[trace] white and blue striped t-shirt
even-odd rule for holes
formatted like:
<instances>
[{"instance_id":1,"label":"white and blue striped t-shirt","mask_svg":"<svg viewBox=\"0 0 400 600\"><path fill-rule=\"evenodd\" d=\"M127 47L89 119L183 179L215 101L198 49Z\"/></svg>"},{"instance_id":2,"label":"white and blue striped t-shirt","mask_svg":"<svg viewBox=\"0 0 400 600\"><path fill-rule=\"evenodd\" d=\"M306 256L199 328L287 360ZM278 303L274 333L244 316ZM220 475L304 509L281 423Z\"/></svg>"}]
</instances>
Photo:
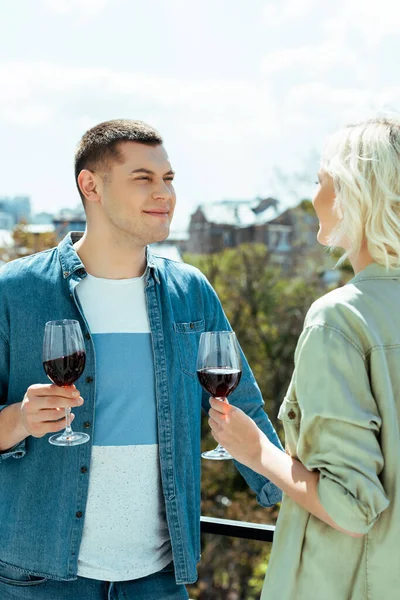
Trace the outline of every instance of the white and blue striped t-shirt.
<instances>
[{"instance_id":1,"label":"white and blue striped t-shirt","mask_svg":"<svg viewBox=\"0 0 400 600\"><path fill-rule=\"evenodd\" d=\"M96 356L96 401L88 499L78 565L78 576L107 581L123 581L147 576L165 567L172 559L170 539L166 520L159 465L154 366L151 337L145 299L144 278L121 280L106 280L87 275L77 287L78 297L92 333Z\"/></svg>"}]
</instances>

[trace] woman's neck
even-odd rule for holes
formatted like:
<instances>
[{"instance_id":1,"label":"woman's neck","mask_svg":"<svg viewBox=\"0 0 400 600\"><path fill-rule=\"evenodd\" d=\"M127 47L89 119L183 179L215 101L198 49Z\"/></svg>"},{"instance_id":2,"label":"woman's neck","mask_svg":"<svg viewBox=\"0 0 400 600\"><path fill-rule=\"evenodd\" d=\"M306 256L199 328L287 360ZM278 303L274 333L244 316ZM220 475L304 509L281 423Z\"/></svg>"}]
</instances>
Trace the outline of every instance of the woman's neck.
<instances>
[{"instance_id":1,"label":"woman's neck","mask_svg":"<svg viewBox=\"0 0 400 600\"><path fill-rule=\"evenodd\" d=\"M356 274L363 270L370 264L374 262L371 256L366 248L362 248L357 256L353 257L349 256L349 260L351 264L355 274Z\"/></svg>"}]
</instances>

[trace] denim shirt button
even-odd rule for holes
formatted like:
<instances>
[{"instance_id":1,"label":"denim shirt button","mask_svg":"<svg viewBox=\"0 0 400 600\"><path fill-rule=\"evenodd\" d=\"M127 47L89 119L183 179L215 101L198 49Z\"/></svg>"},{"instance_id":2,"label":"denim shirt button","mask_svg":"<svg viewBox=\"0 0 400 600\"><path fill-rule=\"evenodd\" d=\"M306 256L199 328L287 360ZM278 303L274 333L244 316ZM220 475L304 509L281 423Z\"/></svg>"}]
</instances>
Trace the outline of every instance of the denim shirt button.
<instances>
[{"instance_id":1,"label":"denim shirt button","mask_svg":"<svg viewBox=\"0 0 400 600\"><path fill-rule=\"evenodd\" d=\"M91 337L89 332L86 332L85 334L85 338L88 340L90 340Z\"/></svg>"},{"instance_id":2,"label":"denim shirt button","mask_svg":"<svg viewBox=\"0 0 400 600\"><path fill-rule=\"evenodd\" d=\"M93 377L89 376L87 377L86 378L86 382L88 383L92 383L93 381Z\"/></svg>"},{"instance_id":3,"label":"denim shirt button","mask_svg":"<svg viewBox=\"0 0 400 600\"><path fill-rule=\"evenodd\" d=\"M85 427L83 428L89 429L91 425L91 423L89 422L84 422L83 426Z\"/></svg>"},{"instance_id":4,"label":"denim shirt button","mask_svg":"<svg viewBox=\"0 0 400 600\"><path fill-rule=\"evenodd\" d=\"M192 321L190 324L190 329L194 329L194 324Z\"/></svg>"},{"instance_id":5,"label":"denim shirt button","mask_svg":"<svg viewBox=\"0 0 400 600\"><path fill-rule=\"evenodd\" d=\"M84 514L80 511L78 511L77 510L76 515L77 518L81 518L83 515Z\"/></svg>"},{"instance_id":6,"label":"denim shirt button","mask_svg":"<svg viewBox=\"0 0 400 600\"><path fill-rule=\"evenodd\" d=\"M82 466L80 470L82 474L83 473L86 473L88 469L87 468L86 466Z\"/></svg>"}]
</instances>

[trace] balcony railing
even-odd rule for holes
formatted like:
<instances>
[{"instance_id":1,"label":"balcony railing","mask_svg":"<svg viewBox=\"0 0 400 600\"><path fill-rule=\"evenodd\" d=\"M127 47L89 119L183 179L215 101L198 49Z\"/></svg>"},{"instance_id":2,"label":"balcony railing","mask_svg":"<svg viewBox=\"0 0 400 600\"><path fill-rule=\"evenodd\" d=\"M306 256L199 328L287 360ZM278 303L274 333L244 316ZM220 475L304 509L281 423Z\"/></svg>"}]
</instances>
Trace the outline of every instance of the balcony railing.
<instances>
[{"instance_id":1,"label":"balcony railing","mask_svg":"<svg viewBox=\"0 0 400 600\"><path fill-rule=\"evenodd\" d=\"M201 516L201 531L202 533L219 535L268 542L273 542L275 526L238 521Z\"/></svg>"}]
</instances>

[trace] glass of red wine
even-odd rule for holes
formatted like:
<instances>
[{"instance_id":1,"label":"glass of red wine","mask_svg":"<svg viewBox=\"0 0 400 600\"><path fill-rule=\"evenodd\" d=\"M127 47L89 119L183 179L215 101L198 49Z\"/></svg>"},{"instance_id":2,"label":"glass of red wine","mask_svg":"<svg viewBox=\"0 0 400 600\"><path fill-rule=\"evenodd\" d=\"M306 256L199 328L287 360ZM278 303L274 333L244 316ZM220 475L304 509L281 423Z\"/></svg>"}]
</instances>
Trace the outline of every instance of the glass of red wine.
<instances>
[{"instance_id":1,"label":"glass of red wine","mask_svg":"<svg viewBox=\"0 0 400 600\"><path fill-rule=\"evenodd\" d=\"M212 396L227 403L227 398L237 387L241 379L242 369L240 353L235 333L230 331L217 331L213 332L206 332L201 334L197 360L197 373L201 386ZM211 460L224 460L233 458L219 443L214 450L202 453L202 457Z\"/></svg>"},{"instance_id":2,"label":"glass of red wine","mask_svg":"<svg viewBox=\"0 0 400 600\"><path fill-rule=\"evenodd\" d=\"M86 357L85 346L79 322L74 320L60 320L46 322L43 343L43 364L46 374L53 383L60 387L70 387L82 374L85 367ZM88 434L75 432L71 430L71 408L65 408L66 428L64 432L55 434L48 439L50 443L57 446L73 446L85 443L91 438Z\"/></svg>"}]
</instances>

